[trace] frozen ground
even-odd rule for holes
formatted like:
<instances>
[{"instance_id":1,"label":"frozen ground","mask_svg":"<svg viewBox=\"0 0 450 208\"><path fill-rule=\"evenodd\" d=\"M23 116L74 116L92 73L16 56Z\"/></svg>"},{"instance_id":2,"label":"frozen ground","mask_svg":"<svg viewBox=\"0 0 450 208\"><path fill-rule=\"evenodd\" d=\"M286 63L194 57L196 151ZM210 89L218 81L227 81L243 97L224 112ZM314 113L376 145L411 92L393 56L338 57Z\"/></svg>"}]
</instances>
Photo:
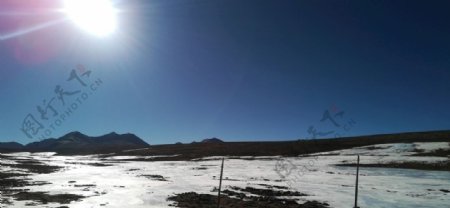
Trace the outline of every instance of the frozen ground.
<instances>
[{"instance_id":1,"label":"frozen ground","mask_svg":"<svg viewBox=\"0 0 450 208\"><path fill-rule=\"evenodd\" d=\"M154 162L122 161L126 159L133 159L137 157L112 157L105 160L98 156L56 156L51 153L32 154L28 153L3 154L1 161L0 172L19 171L8 164L15 164L18 160L36 160L49 165L62 166L61 170L47 174L33 174L27 177L35 181L44 181L50 184L21 187L31 192L47 192L51 194L75 194L87 197L67 204L52 203L46 204L29 201L18 201L2 193L0 200L9 200L12 204L1 203L0 207L59 207L66 206L72 208L107 207L125 207L130 208L167 207L174 202L167 201L168 197L178 193L191 192L210 194L219 183L218 178L220 170L220 157L210 157L195 161L172 161ZM441 148L449 148L449 143L414 143L412 144L391 144L377 145L296 157L226 157L225 162L223 190L234 186L243 188L247 187L264 188L268 185L284 186L308 195L293 197L300 202L314 200L329 203L330 207L343 208L353 207L354 195L355 168L335 166L335 164L354 163L356 159L355 154L361 155L361 163L365 164L411 161L436 163L448 161L449 157L413 156L416 151L429 152ZM378 208L385 207L433 207L437 208L450 207L450 171L431 171L389 168L360 168L359 206L364 207Z\"/></svg>"}]
</instances>

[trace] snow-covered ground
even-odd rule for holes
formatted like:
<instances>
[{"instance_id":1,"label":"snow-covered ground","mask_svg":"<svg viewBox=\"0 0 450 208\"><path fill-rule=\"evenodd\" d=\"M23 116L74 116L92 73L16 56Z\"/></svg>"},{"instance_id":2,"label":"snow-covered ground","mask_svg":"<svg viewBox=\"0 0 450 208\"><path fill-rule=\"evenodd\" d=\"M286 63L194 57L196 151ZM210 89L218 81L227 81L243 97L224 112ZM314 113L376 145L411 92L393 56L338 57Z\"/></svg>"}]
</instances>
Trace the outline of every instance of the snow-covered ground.
<instances>
[{"instance_id":1,"label":"snow-covered ground","mask_svg":"<svg viewBox=\"0 0 450 208\"><path fill-rule=\"evenodd\" d=\"M32 154L28 153L5 154L24 159L30 158L38 160L50 165L64 166L63 170L48 174L38 174L29 176L33 181L48 181L52 184L24 187L30 191L44 191L53 194L71 193L88 197L65 206L72 208L108 207L144 208L153 207L168 207L172 202L167 201L167 197L179 193L194 191L198 193L215 194L212 190L219 185L218 177L220 172L220 157L203 158L206 160L190 161L140 162L122 161L118 159L132 159L136 157L114 157L103 161L97 156L56 156L51 153ZM416 143L412 144L385 144L321 153L305 157L243 157L239 159L225 158L223 189L232 186L265 188L263 184L285 186L308 195L296 198L299 202L313 200L330 203L330 207L343 208L353 207L354 200L355 168L333 166L336 164L356 162L356 154L361 155L361 163L385 163L393 161L414 161L437 162L447 161L449 157L425 157L411 156L415 148L428 152L441 148L449 148L449 143ZM450 207L450 194L444 190L450 190L450 171L430 171L384 168L360 168L359 206L372 208L391 207L433 207L437 208ZM12 201L14 205L0 205L0 207L30 207L25 205L27 201ZM32 207L59 207L64 205L58 204L33 205ZM162 175L165 180L146 177L145 175ZM6 159L1 159L1 164L14 163ZM0 166L1 171L12 169L9 167ZM112 166L97 166L106 163Z\"/></svg>"}]
</instances>

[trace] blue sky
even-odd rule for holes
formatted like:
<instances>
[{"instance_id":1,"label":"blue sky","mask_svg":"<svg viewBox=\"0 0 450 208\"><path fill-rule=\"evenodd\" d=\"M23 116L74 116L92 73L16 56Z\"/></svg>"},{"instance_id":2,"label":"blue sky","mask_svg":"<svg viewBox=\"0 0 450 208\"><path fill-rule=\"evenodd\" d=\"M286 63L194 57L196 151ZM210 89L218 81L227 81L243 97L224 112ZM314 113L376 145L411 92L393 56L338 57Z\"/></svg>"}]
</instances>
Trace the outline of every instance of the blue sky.
<instances>
[{"instance_id":1,"label":"blue sky","mask_svg":"<svg viewBox=\"0 0 450 208\"><path fill-rule=\"evenodd\" d=\"M450 129L450 52L449 1L305 1L227 0L155 1L133 0L129 1L116 1L116 7L120 9L118 30L108 37L100 38L84 33L68 20L43 29L0 41L0 142L15 141L26 143L39 140L62 113L84 93L89 94L72 114L52 130L49 137L58 137L75 130L94 137L114 131L120 133L132 132L152 144L183 142L215 137L230 141L253 140L284 140L313 137L308 130L312 125L318 132L332 132L328 136L350 136L398 132ZM35 17L10 15L0 21L0 34L5 34L47 21L60 19L58 14ZM36 107L56 96L55 89L57 85L74 94L65 96L66 107L56 98L53 102L58 115L48 114L49 120L42 120ZM32 114L45 127L30 139L21 129L27 114ZM78 74L91 70L90 76L81 78L89 85L85 88L74 80L67 81L73 68ZM320 121L327 109L339 127L328 120ZM102 80L94 92L90 87L97 80ZM36 6L53 8L58 6L50 3ZM0 8L27 9L20 5ZM80 63L86 70L77 68Z\"/></svg>"}]
</instances>

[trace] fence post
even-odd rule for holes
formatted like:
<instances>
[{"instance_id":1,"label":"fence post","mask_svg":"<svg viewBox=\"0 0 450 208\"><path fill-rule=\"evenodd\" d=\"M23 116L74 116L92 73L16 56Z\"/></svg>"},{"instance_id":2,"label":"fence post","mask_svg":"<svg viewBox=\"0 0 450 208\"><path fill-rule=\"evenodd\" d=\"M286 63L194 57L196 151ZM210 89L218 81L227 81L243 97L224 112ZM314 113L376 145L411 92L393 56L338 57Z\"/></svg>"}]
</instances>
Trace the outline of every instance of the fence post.
<instances>
[{"instance_id":1,"label":"fence post","mask_svg":"<svg viewBox=\"0 0 450 208\"><path fill-rule=\"evenodd\" d=\"M221 170L220 175L220 180L219 184L218 197L217 208L220 208L221 191L222 179L223 174L224 162L224 158L222 158Z\"/></svg>"},{"instance_id":2,"label":"fence post","mask_svg":"<svg viewBox=\"0 0 450 208\"><path fill-rule=\"evenodd\" d=\"M357 155L357 163L356 167L357 167L356 173L356 177L355 192L355 201L354 208L360 208L357 205L358 192L358 188L359 180L358 182L359 176L359 167L360 157L361 156Z\"/></svg>"}]
</instances>

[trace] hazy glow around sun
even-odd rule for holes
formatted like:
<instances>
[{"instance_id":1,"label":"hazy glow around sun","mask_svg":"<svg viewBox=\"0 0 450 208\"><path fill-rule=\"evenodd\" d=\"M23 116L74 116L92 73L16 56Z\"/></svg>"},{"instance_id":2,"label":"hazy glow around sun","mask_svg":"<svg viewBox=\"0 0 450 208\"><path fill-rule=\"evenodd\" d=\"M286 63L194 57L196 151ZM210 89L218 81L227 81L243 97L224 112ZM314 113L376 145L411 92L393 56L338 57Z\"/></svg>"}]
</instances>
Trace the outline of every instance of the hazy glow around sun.
<instances>
[{"instance_id":1,"label":"hazy glow around sun","mask_svg":"<svg viewBox=\"0 0 450 208\"><path fill-rule=\"evenodd\" d=\"M110 34L115 31L117 25L117 21L116 14L117 12L112 3L111 0L64 0L64 11L73 22L81 28L90 33L94 35L102 37Z\"/></svg>"}]
</instances>

